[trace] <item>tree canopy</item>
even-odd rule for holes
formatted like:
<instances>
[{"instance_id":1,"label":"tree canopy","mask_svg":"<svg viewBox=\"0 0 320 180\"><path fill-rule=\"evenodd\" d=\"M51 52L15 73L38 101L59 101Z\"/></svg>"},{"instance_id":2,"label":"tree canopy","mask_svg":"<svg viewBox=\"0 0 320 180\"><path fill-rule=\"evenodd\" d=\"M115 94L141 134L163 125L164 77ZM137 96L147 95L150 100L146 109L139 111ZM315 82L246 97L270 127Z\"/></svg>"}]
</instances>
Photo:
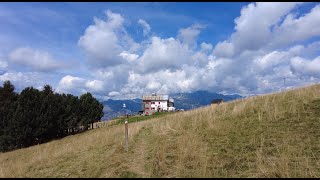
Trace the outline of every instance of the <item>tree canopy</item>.
<instances>
[{"instance_id":1,"label":"tree canopy","mask_svg":"<svg viewBox=\"0 0 320 180\"><path fill-rule=\"evenodd\" d=\"M41 91L32 87L27 87L19 93L14 92L15 88L10 81L5 81L1 87L0 85L0 152L8 151L41 143L47 142L51 140L64 137L71 134L82 132L88 129L88 125L98 121L103 117L103 105L88 92L80 96L80 98L71 94L63 94L55 93L50 85L45 85Z\"/></svg>"}]
</instances>

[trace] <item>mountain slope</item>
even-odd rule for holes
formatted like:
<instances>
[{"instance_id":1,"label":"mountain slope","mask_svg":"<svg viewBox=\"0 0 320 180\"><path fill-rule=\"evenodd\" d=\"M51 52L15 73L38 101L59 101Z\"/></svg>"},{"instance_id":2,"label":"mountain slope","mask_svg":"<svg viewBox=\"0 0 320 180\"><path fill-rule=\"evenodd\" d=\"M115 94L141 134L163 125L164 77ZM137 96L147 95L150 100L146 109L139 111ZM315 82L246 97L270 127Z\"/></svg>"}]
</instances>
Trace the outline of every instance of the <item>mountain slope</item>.
<instances>
[{"instance_id":1,"label":"mountain slope","mask_svg":"<svg viewBox=\"0 0 320 180\"><path fill-rule=\"evenodd\" d=\"M142 102L142 100L137 98L138 99L128 100L114 100L110 99L106 101L103 102L104 108L104 112L105 114L103 118L101 119L106 120L107 120L126 114L135 114L139 111L141 110ZM123 104L126 104L126 108L123 108Z\"/></svg>"},{"instance_id":2,"label":"mountain slope","mask_svg":"<svg viewBox=\"0 0 320 180\"><path fill-rule=\"evenodd\" d=\"M207 91L195 91L197 92L189 93L177 93L170 96L175 99L175 105L177 109L183 109L187 110L197 108L203 106L209 105L213 99L222 99L226 102L237 99L242 98L242 96L238 95L225 95L216 93L212 93Z\"/></svg>"},{"instance_id":3,"label":"mountain slope","mask_svg":"<svg viewBox=\"0 0 320 180\"><path fill-rule=\"evenodd\" d=\"M129 124L129 151L125 152L123 147L124 133L124 125L119 125L91 130L87 132L36 146L0 154L0 177L320 177L320 122L320 84L281 93L247 98L217 105L213 105L184 112L179 112L158 118Z\"/></svg>"}]
</instances>

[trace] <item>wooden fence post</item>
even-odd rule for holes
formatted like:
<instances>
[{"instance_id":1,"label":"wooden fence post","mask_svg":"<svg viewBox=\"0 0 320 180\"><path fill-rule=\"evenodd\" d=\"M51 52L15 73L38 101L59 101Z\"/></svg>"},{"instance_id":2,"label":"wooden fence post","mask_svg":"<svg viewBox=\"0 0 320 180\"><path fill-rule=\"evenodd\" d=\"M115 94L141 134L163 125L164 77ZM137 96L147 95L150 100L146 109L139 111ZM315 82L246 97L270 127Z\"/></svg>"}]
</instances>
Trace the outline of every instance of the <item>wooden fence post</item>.
<instances>
[{"instance_id":1,"label":"wooden fence post","mask_svg":"<svg viewBox=\"0 0 320 180\"><path fill-rule=\"evenodd\" d=\"M128 122L126 119L125 124L125 148L127 152L128 150Z\"/></svg>"}]
</instances>

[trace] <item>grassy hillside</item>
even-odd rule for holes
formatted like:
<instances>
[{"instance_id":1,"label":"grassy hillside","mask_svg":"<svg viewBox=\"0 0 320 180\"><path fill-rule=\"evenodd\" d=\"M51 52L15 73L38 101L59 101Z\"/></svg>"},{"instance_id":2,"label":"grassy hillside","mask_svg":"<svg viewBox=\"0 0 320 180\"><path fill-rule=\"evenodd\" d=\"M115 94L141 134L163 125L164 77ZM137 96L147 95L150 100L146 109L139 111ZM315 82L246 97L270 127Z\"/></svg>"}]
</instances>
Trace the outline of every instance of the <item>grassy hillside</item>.
<instances>
[{"instance_id":1,"label":"grassy hillside","mask_svg":"<svg viewBox=\"0 0 320 180\"><path fill-rule=\"evenodd\" d=\"M91 130L84 133L71 136L44 144L0 154L0 177L320 177L320 84L277 94L273 94L248 98L218 105L214 105L189 111L176 113L143 121L129 123L129 151L125 152L123 147L124 137L124 125L115 125Z\"/></svg>"}]
</instances>

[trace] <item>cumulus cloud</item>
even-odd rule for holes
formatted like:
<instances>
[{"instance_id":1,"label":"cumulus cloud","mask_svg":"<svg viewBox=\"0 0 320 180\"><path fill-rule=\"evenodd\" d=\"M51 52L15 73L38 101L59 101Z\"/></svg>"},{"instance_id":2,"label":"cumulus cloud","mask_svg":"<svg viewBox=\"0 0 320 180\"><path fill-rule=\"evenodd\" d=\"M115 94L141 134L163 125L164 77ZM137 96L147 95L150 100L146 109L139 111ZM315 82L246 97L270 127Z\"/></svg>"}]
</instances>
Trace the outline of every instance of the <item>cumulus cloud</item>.
<instances>
[{"instance_id":1,"label":"cumulus cloud","mask_svg":"<svg viewBox=\"0 0 320 180\"><path fill-rule=\"evenodd\" d=\"M283 79L286 78L287 85L294 86L308 81L313 83L317 79L301 78L303 76L315 76L318 61L312 58L319 55L318 52L320 45L318 41L311 43L305 40L318 37L320 34L318 31L319 19L318 17L319 9L318 5L305 14L299 17L295 16L292 12L300 3L262 3L251 3L243 8L239 17L235 19L235 32L227 39L216 44L213 51L215 61L222 61L221 58L225 61L219 64L208 62L214 65L214 72L210 69L206 72L210 73L217 84L218 89L222 88L232 91L246 93L263 93L278 90L283 87ZM227 83L231 76L235 83ZM313 70L309 67L313 65ZM218 75L222 74L223 78ZM232 86L236 83L236 87ZM300 58L293 58L296 56ZM299 59L302 57L306 59Z\"/></svg>"},{"instance_id":2,"label":"cumulus cloud","mask_svg":"<svg viewBox=\"0 0 320 180\"><path fill-rule=\"evenodd\" d=\"M244 51L249 50L259 50L260 48L269 47L265 45L273 46L275 37L276 36L273 29L280 23L284 16L288 14L292 10L301 3L289 2L271 2L273 3L265 2L259 2L255 3L251 3L241 9L241 15L235 19L235 32L231 35L229 39L224 41L217 44L214 51L216 55L221 56L227 57L231 57L234 53L238 54Z\"/></svg>"},{"instance_id":3,"label":"cumulus cloud","mask_svg":"<svg viewBox=\"0 0 320 180\"><path fill-rule=\"evenodd\" d=\"M212 44L203 42L201 44L201 50L204 51L209 51L213 48Z\"/></svg>"},{"instance_id":4,"label":"cumulus cloud","mask_svg":"<svg viewBox=\"0 0 320 180\"><path fill-rule=\"evenodd\" d=\"M291 59L291 64L290 64L293 71L295 73L299 74L303 76L312 76L320 78L320 56L318 56L318 57L312 60L308 60L300 57L295 57Z\"/></svg>"},{"instance_id":5,"label":"cumulus cloud","mask_svg":"<svg viewBox=\"0 0 320 180\"><path fill-rule=\"evenodd\" d=\"M64 76L60 81L58 85L57 91L59 92L72 93L77 93L81 92L82 88L84 87L85 81L84 79L77 77L72 76L70 75L66 75L68 76Z\"/></svg>"},{"instance_id":6,"label":"cumulus cloud","mask_svg":"<svg viewBox=\"0 0 320 180\"><path fill-rule=\"evenodd\" d=\"M132 71L133 68L137 68L136 67L135 65L127 64L120 64L122 65L112 66L114 67L100 68L96 69L92 72L92 76L96 79L105 82L106 86L104 86L104 91L108 92L113 91L117 91L120 89L127 83L130 71Z\"/></svg>"},{"instance_id":7,"label":"cumulus cloud","mask_svg":"<svg viewBox=\"0 0 320 180\"><path fill-rule=\"evenodd\" d=\"M111 97L119 96L122 95L118 92L116 91L112 91L108 93L108 96Z\"/></svg>"},{"instance_id":8,"label":"cumulus cloud","mask_svg":"<svg viewBox=\"0 0 320 180\"><path fill-rule=\"evenodd\" d=\"M232 43L225 41L221 42L218 42L213 52L214 55L220 57L232 57L234 53L234 45Z\"/></svg>"},{"instance_id":9,"label":"cumulus cloud","mask_svg":"<svg viewBox=\"0 0 320 180\"><path fill-rule=\"evenodd\" d=\"M156 71L162 69L175 69L179 68L184 64L188 64L191 62L191 58L192 52L188 47L187 45L182 43L176 39L172 38L163 39L159 37L153 36L151 42L148 47L147 47L139 60L140 66L144 73L145 72Z\"/></svg>"},{"instance_id":10,"label":"cumulus cloud","mask_svg":"<svg viewBox=\"0 0 320 180\"><path fill-rule=\"evenodd\" d=\"M92 91L93 92L98 92L96 93L103 92L104 90L104 82L99 80L91 80L93 81L88 81L85 83L85 87Z\"/></svg>"},{"instance_id":11,"label":"cumulus cloud","mask_svg":"<svg viewBox=\"0 0 320 180\"><path fill-rule=\"evenodd\" d=\"M320 54L318 54L320 51L320 41L316 41L306 45L296 45L292 47L288 50L290 54L298 56L302 56L302 57L311 59L316 57Z\"/></svg>"},{"instance_id":12,"label":"cumulus cloud","mask_svg":"<svg viewBox=\"0 0 320 180\"><path fill-rule=\"evenodd\" d=\"M114 13L109 10L107 10L105 14L108 18L105 20L97 18L94 18L94 24L89 26L85 31L84 35L79 38L78 44L85 52L89 59L88 58L88 63L96 67L108 67L117 65L125 63L125 60L120 54L126 51L133 52L139 48L139 46L127 33L124 27L124 18L120 14Z\"/></svg>"},{"instance_id":13,"label":"cumulus cloud","mask_svg":"<svg viewBox=\"0 0 320 180\"><path fill-rule=\"evenodd\" d=\"M0 75L0 82L3 82L9 80L14 85L16 90L19 91L20 91L26 87L28 87L33 86L34 88L41 89L45 84L49 84L48 83L47 79L51 79L51 81L53 81L53 77L52 76L36 72L19 72L11 71L9 72L5 72L4 74Z\"/></svg>"},{"instance_id":14,"label":"cumulus cloud","mask_svg":"<svg viewBox=\"0 0 320 180\"><path fill-rule=\"evenodd\" d=\"M208 56L205 52L201 51L197 52L195 52L192 56L193 65L197 67L203 67L207 65L209 61L209 57Z\"/></svg>"},{"instance_id":15,"label":"cumulus cloud","mask_svg":"<svg viewBox=\"0 0 320 180\"><path fill-rule=\"evenodd\" d=\"M117 18L113 17L109 10L107 14L108 16L108 20L104 21L96 18L94 19L95 23L94 25L91 25L85 30L85 34L79 39L78 43L80 47L82 47L87 54L90 59L91 64L99 65L112 65L122 63L122 59L117 56L123 51L117 36L115 32L123 22L123 18L121 16Z\"/></svg>"},{"instance_id":16,"label":"cumulus cloud","mask_svg":"<svg viewBox=\"0 0 320 180\"><path fill-rule=\"evenodd\" d=\"M78 94L83 93L89 91L94 93L98 93L98 94L104 91L104 84L102 81L98 80L87 80L83 78L67 75L68 76L64 76L60 81L58 85L58 89L57 89L59 92L74 93Z\"/></svg>"},{"instance_id":17,"label":"cumulus cloud","mask_svg":"<svg viewBox=\"0 0 320 180\"><path fill-rule=\"evenodd\" d=\"M75 76L67 75L62 78L59 83L57 89L58 92L67 93L77 94L78 95L87 92L91 92L99 95L104 93L104 82L99 80L89 80Z\"/></svg>"},{"instance_id":18,"label":"cumulus cloud","mask_svg":"<svg viewBox=\"0 0 320 180\"><path fill-rule=\"evenodd\" d=\"M297 17L293 14L291 13L287 15L283 22L280 26L275 26L274 31L274 35L272 40L272 44L277 45L284 45L300 41L307 39L311 37L315 37L320 36L320 5L317 5L308 13L303 16L299 17Z\"/></svg>"},{"instance_id":19,"label":"cumulus cloud","mask_svg":"<svg viewBox=\"0 0 320 180\"><path fill-rule=\"evenodd\" d=\"M22 47L14 50L9 54L9 58L10 62L23 66L31 68L32 70L43 71L52 71L60 69L65 67L65 65L52 57L52 55L45 51L43 51L35 49L28 47Z\"/></svg>"},{"instance_id":20,"label":"cumulus cloud","mask_svg":"<svg viewBox=\"0 0 320 180\"><path fill-rule=\"evenodd\" d=\"M151 28L148 23L141 19L137 22L144 28L144 39L139 43L135 42L127 32L125 24L126 18L120 14L107 10L105 19L94 18L94 23L86 28L85 32L79 39L78 44L86 54L87 60L85 65L91 65L89 76L82 76L69 74L62 77L58 83L57 90L60 92L73 93L78 95L88 91L103 99L111 98L120 99L141 97L143 94L155 92L165 94L203 90L232 94L237 93L244 95L272 92L283 88L283 79L286 78L286 87L293 87L306 82L319 82L320 62L319 56L320 40L305 41L319 36L319 9L318 5L303 15L297 16L293 12L300 3L251 3L241 9L240 16L235 19L235 32L225 39L215 44L211 44L208 39L204 42L198 42L198 38L204 25L192 24L188 27L179 29L173 37L161 37L157 35L150 34ZM18 52L11 54L10 62L20 59L19 63L24 63L33 68L45 69L43 66L22 59L30 54ZM43 63L50 67L55 60L49 55L43 59L49 63ZM19 77L8 74L0 76L0 80L7 76L18 81ZM25 74L20 74L20 78L24 78Z\"/></svg>"},{"instance_id":21,"label":"cumulus cloud","mask_svg":"<svg viewBox=\"0 0 320 180\"><path fill-rule=\"evenodd\" d=\"M180 29L178 35L178 39L179 39L184 43L193 48L196 46L196 39L199 35L201 31L205 26L199 24L195 24L190 27Z\"/></svg>"},{"instance_id":22,"label":"cumulus cloud","mask_svg":"<svg viewBox=\"0 0 320 180\"><path fill-rule=\"evenodd\" d=\"M154 92L161 93L171 93L184 91L190 89L194 85L192 82L192 78L191 74L187 74L184 70L174 70L174 71L167 69L163 70L159 70L154 73L139 74L139 73L130 72L128 82L125 86L121 91L121 93L124 93L129 95L131 94L137 96L137 94L142 93L150 93ZM155 76L155 74L159 74L159 76Z\"/></svg>"},{"instance_id":23,"label":"cumulus cloud","mask_svg":"<svg viewBox=\"0 0 320 180\"><path fill-rule=\"evenodd\" d=\"M262 55L264 56L259 57L254 61L258 67L262 70L264 70L268 72L269 74L272 69L270 69L281 63L287 63L285 62L289 59L288 58L287 56L289 55L288 52L284 52L272 51L272 52Z\"/></svg>"},{"instance_id":24,"label":"cumulus cloud","mask_svg":"<svg viewBox=\"0 0 320 180\"><path fill-rule=\"evenodd\" d=\"M134 61L138 59L139 55L132 53L126 52L128 51L124 51L118 55L125 59L129 62L130 62Z\"/></svg>"},{"instance_id":25,"label":"cumulus cloud","mask_svg":"<svg viewBox=\"0 0 320 180\"><path fill-rule=\"evenodd\" d=\"M144 36L148 35L148 34L151 30L151 28L149 24L144 20L143 19L139 19L138 22L142 27L143 29L143 34Z\"/></svg>"}]
</instances>

